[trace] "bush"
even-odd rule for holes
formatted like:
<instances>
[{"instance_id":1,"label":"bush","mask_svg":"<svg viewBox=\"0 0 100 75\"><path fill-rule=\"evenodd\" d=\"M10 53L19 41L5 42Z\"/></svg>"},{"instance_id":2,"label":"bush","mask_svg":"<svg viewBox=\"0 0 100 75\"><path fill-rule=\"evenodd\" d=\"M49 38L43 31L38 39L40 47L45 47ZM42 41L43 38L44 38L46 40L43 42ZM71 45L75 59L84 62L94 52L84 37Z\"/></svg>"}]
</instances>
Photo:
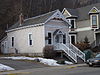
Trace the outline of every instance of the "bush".
<instances>
[{"instance_id":1,"label":"bush","mask_svg":"<svg viewBox=\"0 0 100 75\"><path fill-rule=\"evenodd\" d=\"M87 35L84 39L84 41L82 41L76 44L76 45L79 49L83 51L87 49L90 49L91 48L89 42L88 37L87 39Z\"/></svg>"},{"instance_id":2,"label":"bush","mask_svg":"<svg viewBox=\"0 0 100 75\"><path fill-rule=\"evenodd\" d=\"M83 42L79 42L81 43L77 43L76 45L79 49L83 51L87 49L90 49L90 44Z\"/></svg>"},{"instance_id":3,"label":"bush","mask_svg":"<svg viewBox=\"0 0 100 75\"><path fill-rule=\"evenodd\" d=\"M92 51L96 53L99 52L100 52L100 46L95 46L97 47L92 48Z\"/></svg>"},{"instance_id":4,"label":"bush","mask_svg":"<svg viewBox=\"0 0 100 75\"><path fill-rule=\"evenodd\" d=\"M45 46L43 50L43 54L45 58L55 58L56 54L56 51L54 51L54 46L47 46L49 45Z\"/></svg>"}]
</instances>

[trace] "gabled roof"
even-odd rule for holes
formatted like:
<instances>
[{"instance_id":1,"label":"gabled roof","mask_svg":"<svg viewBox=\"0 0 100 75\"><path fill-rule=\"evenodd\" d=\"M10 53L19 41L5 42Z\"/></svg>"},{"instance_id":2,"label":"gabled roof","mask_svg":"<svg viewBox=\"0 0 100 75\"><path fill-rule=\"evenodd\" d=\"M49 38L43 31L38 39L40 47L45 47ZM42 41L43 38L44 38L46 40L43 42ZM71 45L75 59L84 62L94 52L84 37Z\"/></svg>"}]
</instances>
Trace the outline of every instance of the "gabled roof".
<instances>
[{"instance_id":1,"label":"gabled roof","mask_svg":"<svg viewBox=\"0 0 100 75\"><path fill-rule=\"evenodd\" d=\"M55 16L58 20L59 18L67 23L67 25L71 26L70 25L69 23L59 10L56 10L45 14L34 17L23 20L25 21L20 25L20 22L18 22L12 26L7 30L7 32L15 30L21 28L30 27L28 26L32 27L31 26L43 25L51 19L55 18Z\"/></svg>"},{"instance_id":2,"label":"gabled roof","mask_svg":"<svg viewBox=\"0 0 100 75\"><path fill-rule=\"evenodd\" d=\"M75 9L70 9L66 8L70 14L71 14L78 17L78 19L77 17L78 21L82 20L89 19L89 14L88 14L90 10L94 7L96 7L99 11L100 9L100 3L95 3L97 4L94 4L83 7ZM100 14L99 13L99 15L100 15Z\"/></svg>"},{"instance_id":3,"label":"gabled roof","mask_svg":"<svg viewBox=\"0 0 100 75\"><path fill-rule=\"evenodd\" d=\"M10 27L8 30L9 30L21 27L32 25L43 23L48 19L56 12L58 11L56 10L45 14L34 17L27 19L23 20L25 21L20 25L20 23L18 22Z\"/></svg>"}]
</instances>

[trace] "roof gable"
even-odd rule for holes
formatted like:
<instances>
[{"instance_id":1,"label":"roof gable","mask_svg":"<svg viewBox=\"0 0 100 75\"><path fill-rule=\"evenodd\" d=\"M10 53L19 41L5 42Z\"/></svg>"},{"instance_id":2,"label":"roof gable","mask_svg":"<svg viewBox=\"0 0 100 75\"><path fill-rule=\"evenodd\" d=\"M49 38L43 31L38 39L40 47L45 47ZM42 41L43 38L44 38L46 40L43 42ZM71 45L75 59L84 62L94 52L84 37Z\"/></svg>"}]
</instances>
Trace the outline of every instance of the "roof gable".
<instances>
[{"instance_id":1,"label":"roof gable","mask_svg":"<svg viewBox=\"0 0 100 75\"><path fill-rule=\"evenodd\" d=\"M77 11L78 10L74 9L64 8L62 12L62 14L66 17L64 18L71 17L77 17L78 16Z\"/></svg>"},{"instance_id":2,"label":"roof gable","mask_svg":"<svg viewBox=\"0 0 100 75\"><path fill-rule=\"evenodd\" d=\"M70 24L69 23L59 10L57 10L57 12L52 15L45 23L49 21L50 20L55 20L66 21L64 22L68 23L69 26Z\"/></svg>"},{"instance_id":3,"label":"roof gable","mask_svg":"<svg viewBox=\"0 0 100 75\"><path fill-rule=\"evenodd\" d=\"M95 7L94 7L88 12L91 13L98 13L100 11Z\"/></svg>"},{"instance_id":4,"label":"roof gable","mask_svg":"<svg viewBox=\"0 0 100 75\"><path fill-rule=\"evenodd\" d=\"M62 12L62 14L66 17L67 16L71 16L71 15L65 7Z\"/></svg>"},{"instance_id":5,"label":"roof gable","mask_svg":"<svg viewBox=\"0 0 100 75\"><path fill-rule=\"evenodd\" d=\"M77 21L80 21L89 19L89 12L93 13L94 12L100 13L100 3L96 3L96 4L89 5L84 7L73 9L65 8L69 11L67 12L70 12L70 14L75 14L73 15L77 16ZM99 13L99 15L100 15L100 14Z\"/></svg>"}]
</instances>

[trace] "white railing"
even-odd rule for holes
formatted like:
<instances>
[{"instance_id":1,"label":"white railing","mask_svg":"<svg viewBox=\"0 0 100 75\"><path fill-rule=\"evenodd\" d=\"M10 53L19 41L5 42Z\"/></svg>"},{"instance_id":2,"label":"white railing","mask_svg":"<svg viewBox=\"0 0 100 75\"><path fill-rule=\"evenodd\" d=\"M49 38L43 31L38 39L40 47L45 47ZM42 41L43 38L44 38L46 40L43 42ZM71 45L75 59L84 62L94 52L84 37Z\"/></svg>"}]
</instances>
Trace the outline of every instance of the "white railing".
<instances>
[{"instance_id":1,"label":"white railing","mask_svg":"<svg viewBox=\"0 0 100 75\"><path fill-rule=\"evenodd\" d=\"M69 47L71 50L72 51L78 55L76 56L79 56L85 63L85 54L80 50L72 44L70 44Z\"/></svg>"},{"instance_id":2,"label":"white railing","mask_svg":"<svg viewBox=\"0 0 100 75\"><path fill-rule=\"evenodd\" d=\"M59 43L55 45L55 50L62 50L75 61L76 64L77 62L77 57L76 52L75 54L72 50L71 52L71 48L70 50L66 45L62 43Z\"/></svg>"}]
</instances>

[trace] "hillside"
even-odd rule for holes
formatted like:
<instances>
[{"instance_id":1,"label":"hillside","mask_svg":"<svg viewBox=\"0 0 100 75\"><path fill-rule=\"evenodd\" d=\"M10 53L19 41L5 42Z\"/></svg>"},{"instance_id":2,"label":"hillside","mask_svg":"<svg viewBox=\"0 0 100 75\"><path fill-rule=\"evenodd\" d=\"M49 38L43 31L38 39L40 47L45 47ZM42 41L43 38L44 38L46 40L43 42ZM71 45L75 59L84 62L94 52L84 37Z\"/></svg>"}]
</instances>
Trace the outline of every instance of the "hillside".
<instances>
[{"instance_id":1,"label":"hillside","mask_svg":"<svg viewBox=\"0 0 100 75\"><path fill-rule=\"evenodd\" d=\"M63 8L76 8L88 5L95 3L100 2L100 0L0 0L0 35L1 35L0 37L3 36L5 30L16 22L18 21L19 15L21 13L25 14L24 15L24 18L28 18L34 16L42 14L56 9L60 9L62 11Z\"/></svg>"}]
</instances>

